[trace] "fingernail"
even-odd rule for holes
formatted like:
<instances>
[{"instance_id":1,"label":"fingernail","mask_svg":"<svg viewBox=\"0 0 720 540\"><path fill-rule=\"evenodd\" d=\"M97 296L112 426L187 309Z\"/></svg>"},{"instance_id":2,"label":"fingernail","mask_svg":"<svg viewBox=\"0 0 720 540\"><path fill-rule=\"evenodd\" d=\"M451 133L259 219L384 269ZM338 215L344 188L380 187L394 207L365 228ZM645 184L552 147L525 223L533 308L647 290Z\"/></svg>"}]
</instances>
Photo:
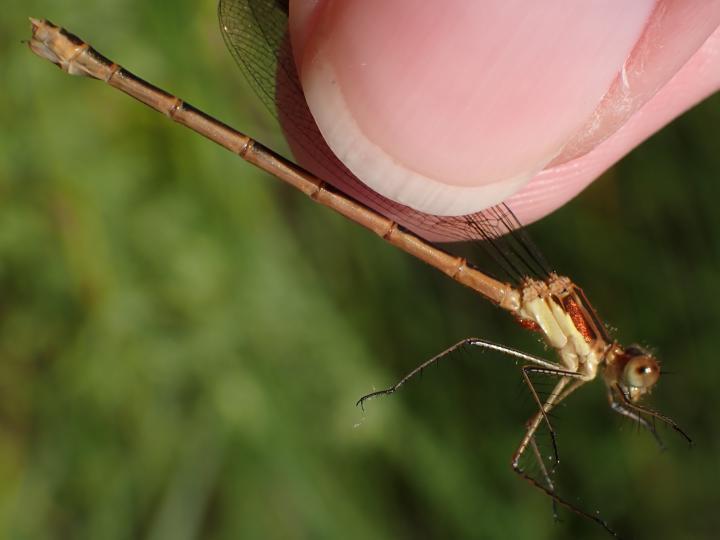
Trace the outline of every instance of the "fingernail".
<instances>
[{"instance_id":1,"label":"fingernail","mask_svg":"<svg viewBox=\"0 0 720 540\"><path fill-rule=\"evenodd\" d=\"M343 2L320 2L314 12L312 32L306 35L298 66L307 101L322 133L335 154L364 182L380 194L424 212L441 215L460 215L474 212L499 202L519 189L562 152L567 143L583 128L607 92L642 33L656 3L651 0L608 0L601 2L444 1L441 5L411 0L347 0Z\"/></svg>"},{"instance_id":2,"label":"fingernail","mask_svg":"<svg viewBox=\"0 0 720 540\"><path fill-rule=\"evenodd\" d=\"M714 0L703 2L678 2L671 0L659 0L656 5L640 37L613 82L596 109L566 145L561 154L554 160L553 165L563 164L586 154L615 133L673 77L688 61L720 24L720 1Z\"/></svg>"}]
</instances>

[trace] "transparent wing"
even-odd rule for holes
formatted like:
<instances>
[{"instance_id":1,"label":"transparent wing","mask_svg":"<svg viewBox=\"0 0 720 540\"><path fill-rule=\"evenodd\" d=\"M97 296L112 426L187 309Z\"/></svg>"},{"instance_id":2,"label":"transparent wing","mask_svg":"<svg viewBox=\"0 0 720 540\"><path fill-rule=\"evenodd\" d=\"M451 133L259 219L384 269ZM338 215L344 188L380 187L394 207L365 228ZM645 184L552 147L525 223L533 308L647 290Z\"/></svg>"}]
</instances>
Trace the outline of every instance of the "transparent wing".
<instances>
[{"instance_id":1,"label":"transparent wing","mask_svg":"<svg viewBox=\"0 0 720 540\"><path fill-rule=\"evenodd\" d=\"M334 155L322 137L307 106L298 77L288 35L288 0L219 0L219 16L221 31L228 48L250 84L265 105L278 120L288 139L293 152L307 169L320 178L349 196L363 201L368 206L430 241L445 242L483 239L479 246L493 258L501 270L510 279L517 282L527 277L546 278L551 269L510 209L502 204L472 215L449 217L428 215L389 200L373 191L357 179Z\"/></svg>"},{"instance_id":2,"label":"transparent wing","mask_svg":"<svg viewBox=\"0 0 720 540\"><path fill-rule=\"evenodd\" d=\"M227 46L250 85L273 115L278 116L276 105L276 92L278 73L287 73L285 82L299 86L289 44L287 40L288 6L287 0L220 0L218 10L221 32Z\"/></svg>"}]
</instances>

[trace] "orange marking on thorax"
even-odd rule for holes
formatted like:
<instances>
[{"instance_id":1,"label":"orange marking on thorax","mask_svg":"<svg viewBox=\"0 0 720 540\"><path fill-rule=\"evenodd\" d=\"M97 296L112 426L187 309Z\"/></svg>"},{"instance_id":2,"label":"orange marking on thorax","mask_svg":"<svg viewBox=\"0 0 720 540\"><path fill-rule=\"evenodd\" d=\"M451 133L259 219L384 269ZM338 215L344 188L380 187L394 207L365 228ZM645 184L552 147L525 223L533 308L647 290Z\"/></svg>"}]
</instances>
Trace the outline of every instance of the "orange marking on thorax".
<instances>
[{"instance_id":1,"label":"orange marking on thorax","mask_svg":"<svg viewBox=\"0 0 720 540\"><path fill-rule=\"evenodd\" d=\"M570 317L575 327L584 338L586 342L591 343L597 338L591 327L588 323L580 307L573 297L569 296L563 299L563 305Z\"/></svg>"},{"instance_id":2,"label":"orange marking on thorax","mask_svg":"<svg viewBox=\"0 0 720 540\"><path fill-rule=\"evenodd\" d=\"M541 328L535 321L528 319L516 317L516 321L524 328L527 330L540 333L543 332Z\"/></svg>"}]
</instances>

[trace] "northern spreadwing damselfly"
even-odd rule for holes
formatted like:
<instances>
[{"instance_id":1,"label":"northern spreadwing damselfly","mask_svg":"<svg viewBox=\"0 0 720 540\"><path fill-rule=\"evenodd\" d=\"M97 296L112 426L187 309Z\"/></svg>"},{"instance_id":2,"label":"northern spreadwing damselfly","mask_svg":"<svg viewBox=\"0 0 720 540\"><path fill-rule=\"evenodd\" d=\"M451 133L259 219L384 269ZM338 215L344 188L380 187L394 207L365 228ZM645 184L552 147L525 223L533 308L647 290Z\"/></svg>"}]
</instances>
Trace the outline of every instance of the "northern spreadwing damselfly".
<instances>
[{"instance_id":1,"label":"northern spreadwing damselfly","mask_svg":"<svg viewBox=\"0 0 720 540\"><path fill-rule=\"evenodd\" d=\"M379 235L382 239L445 273L449 277L475 291L512 316L523 328L536 333L556 352L556 360L548 360L479 338L467 338L426 361L390 388L363 396L358 403L362 406L369 398L390 394L432 364L459 349L479 348L496 351L522 363L521 373L539 410L527 421L526 430L510 461L515 472L552 498L554 504L562 505L615 533L596 513L586 512L557 493L552 475L560 458L549 414L555 407L588 382L600 377L604 381L612 410L640 424L660 442L655 423L660 420L691 441L673 420L639 403L652 390L660 375L659 363L649 351L637 345L623 346L614 340L581 289L571 279L554 272L522 228L509 207L501 204L470 216L438 217L411 211L402 226L388 217L401 207L357 183L344 190L332 186L337 177L353 178L340 164L326 171L327 177L318 177L279 155L248 136L211 117L178 98L146 82L99 54L83 40L46 20L32 19L32 51L58 65L65 72L101 80L190 128L308 195L312 199ZM274 2L251 2L225 0L220 3L221 28L229 48L266 102L279 106L279 115L295 127L308 151L318 142L305 125L309 118L298 113L301 95L284 39L286 20L280 5ZM465 236L484 239L484 247L505 272L505 280L492 277L462 258L449 253L427 240L454 239ZM282 69L277 70L254 66L250 51L261 38ZM542 425L549 431L552 445L551 469L545 466L535 436ZM262 80L281 76L294 92L275 95ZM537 391L531 378L536 374L557 379L553 388L546 396ZM540 476L530 475L520 463L528 450L540 466ZM267 10L259 22L251 3ZM356 201L358 191L364 192L367 204ZM328 152L326 146L317 151Z\"/></svg>"}]
</instances>

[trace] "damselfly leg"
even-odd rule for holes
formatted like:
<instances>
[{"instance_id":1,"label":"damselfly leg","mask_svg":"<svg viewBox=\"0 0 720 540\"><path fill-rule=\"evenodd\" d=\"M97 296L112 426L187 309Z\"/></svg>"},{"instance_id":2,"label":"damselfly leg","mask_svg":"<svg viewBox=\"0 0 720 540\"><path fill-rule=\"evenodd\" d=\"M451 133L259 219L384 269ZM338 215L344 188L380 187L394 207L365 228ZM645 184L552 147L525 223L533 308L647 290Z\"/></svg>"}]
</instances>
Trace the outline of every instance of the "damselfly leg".
<instances>
[{"instance_id":1,"label":"damselfly leg","mask_svg":"<svg viewBox=\"0 0 720 540\"><path fill-rule=\"evenodd\" d=\"M644 421L639 423L644 427L650 426L649 431L655 436L656 440L659 440L655 430L655 426L649 422L643 415L659 420L669 426L684 438L691 447L693 442L689 435L671 418L656 411L633 402L631 400L620 385L616 383L615 387L614 398L620 399L621 407L627 411L636 413L640 419ZM661 446L663 442L659 441Z\"/></svg>"},{"instance_id":2,"label":"damselfly leg","mask_svg":"<svg viewBox=\"0 0 720 540\"><path fill-rule=\"evenodd\" d=\"M543 475L547 485L544 485L524 470L520 465L520 461L528 446L532 447L537 459L542 459L535 442L535 435L539 426L550 411L586 382L581 379L577 379L570 386L566 387L572 379L564 375L557 383L555 387L539 411L533 415L527 424L526 432L512 458L511 465L514 471L521 477L553 499L553 514L557 515L556 505L562 506L576 514L597 523L613 536L618 537L617 533L610 527L608 523L597 514L592 514L581 509L560 496L556 494L554 484L548 475ZM545 466L541 466L542 471Z\"/></svg>"}]
</instances>

